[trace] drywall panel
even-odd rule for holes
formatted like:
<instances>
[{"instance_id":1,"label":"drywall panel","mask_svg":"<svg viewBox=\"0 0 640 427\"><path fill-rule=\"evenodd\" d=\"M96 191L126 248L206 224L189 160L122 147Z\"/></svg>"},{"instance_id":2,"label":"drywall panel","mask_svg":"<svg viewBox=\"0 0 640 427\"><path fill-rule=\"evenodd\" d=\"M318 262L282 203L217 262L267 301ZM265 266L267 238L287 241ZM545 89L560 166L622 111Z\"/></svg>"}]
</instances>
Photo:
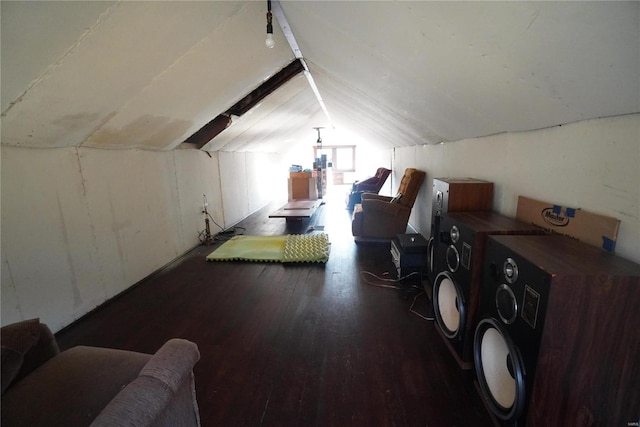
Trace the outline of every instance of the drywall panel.
<instances>
[{"instance_id":1,"label":"drywall panel","mask_svg":"<svg viewBox=\"0 0 640 427\"><path fill-rule=\"evenodd\" d=\"M92 223L80 156L75 148L54 150L33 150L7 147L3 146L2 151L2 273L2 322L24 318L39 317L56 329L105 300L105 292L103 288L104 273L96 243L97 238Z\"/></svg>"},{"instance_id":2,"label":"drywall panel","mask_svg":"<svg viewBox=\"0 0 640 427\"><path fill-rule=\"evenodd\" d=\"M236 152L228 152L218 151L222 196L223 209L225 213L225 228L237 223L249 214L247 170L246 157L246 153Z\"/></svg>"},{"instance_id":3,"label":"drywall panel","mask_svg":"<svg viewBox=\"0 0 640 427\"><path fill-rule=\"evenodd\" d=\"M196 150L174 150L170 152L158 152L131 150L102 150L86 148L32 149L2 146L2 277L2 324L38 316L56 331L134 284L198 244L198 232L205 227L202 214L203 194L208 194L213 217L222 222L223 217L217 156Z\"/></svg>"},{"instance_id":4,"label":"drywall panel","mask_svg":"<svg viewBox=\"0 0 640 427\"><path fill-rule=\"evenodd\" d=\"M228 152L218 151L221 189L222 189L222 202L225 220L225 228L232 226L272 201L279 199L286 200L287 189L285 176L289 175L282 167L279 155L270 153L234 152Z\"/></svg>"},{"instance_id":5,"label":"drywall panel","mask_svg":"<svg viewBox=\"0 0 640 427\"><path fill-rule=\"evenodd\" d=\"M444 144L439 144L435 145L423 145L415 148L414 152L416 168L426 171L426 175L422 190L424 193L420 195L413 206L420 206L420 213L414 215L412 211L413 218L410 218L410 223L425 236L430 236L433 184L433 179L444 176L442 172L442 153ZM404 152L410 147L399 149L400 152Z\"/></svg>"},{"instance_id":6,"label":"drywall panel","mask_svg":"<svg viewBox=\"0 0 640 427\"><path fill-rule=\"evenodd\" d=\"M282 170L282 166L279 162L279 155L271 153L260 153L246 152L247 178L249 185L247 189L249 196L249 213L255 212L272 201L277 200L284 200L288 197L287 184L281 173L276 172Z\"/></svg>"},{"instance_id":7,"label":"drywall panel","mask_svg":"<svg viewBox=\"0 0 640 427\"><path fill-rule=\"evenodd\" d=\"M162 153L134 150L108 150L82 149L81 154L93 230L99 243L98 248L104 266L109 266L105 274L105 285L109 294L117 294L182 253L176 238L179 234L180 215L173 154L168 152Z\"/></svg>"},{"instance_id":8,"label":"drywall panel","mask_svg":"<svg viewBox=\"0 0 640 427\"><path fill-rule=\"evenodd\" d=\"M212 235L219 231L224 223L224 217L220 187L220 177L218 169L218 153L207 153L201 150L189 149L179 149L172 152L174 158L178 191L179 204L181 211L181 217L180 242L183 252L193 247L195 237L205 230L204 199L205 195L208 203L207 209L210 225Z\"/></svg>"},{"instance_id":9,"label":"drywall panel","mask_svg":"<svg viewBox=\"0 0 640 427\"><path fill-rule=\"evenodd\" d=\"M493 181L495 186L494 210L509 216L515 216L518 195L524 195L558 204L614 217L621 220L616 254L640 263L640 143L640 114L635 114L587 121L534 131L502 134L481 138L418 148L415 163L425 169L431 179L426 183L431 188L433 177L443 176L472 177ZM413 154L412 147L396 149L396 168L413 163L408 160ZM418 222L422 233L428 235L430 230L422 225L431 222L421 214ZM416 203L429 204L430 193L422 195Z\"/></svg>"}]
</instances>

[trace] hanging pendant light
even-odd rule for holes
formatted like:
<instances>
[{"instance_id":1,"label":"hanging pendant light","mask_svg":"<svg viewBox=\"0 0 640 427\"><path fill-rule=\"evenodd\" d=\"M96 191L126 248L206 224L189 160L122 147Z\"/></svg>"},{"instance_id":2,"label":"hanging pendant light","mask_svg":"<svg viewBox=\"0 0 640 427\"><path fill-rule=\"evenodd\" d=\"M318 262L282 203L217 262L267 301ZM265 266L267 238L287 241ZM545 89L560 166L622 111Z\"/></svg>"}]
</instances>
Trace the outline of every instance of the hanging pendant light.
<instances>
[{"instance_id":1,"label":"hanging pendant light","mask_svg":"<svg viewBox=\"0 0 640 427\"><path fill-rule=\"evenodd\" d=\"M273 48L275 46L275 42L273 38L272 12L271 11L271 0L267 0L267 15L266 13L267 21L267 36L265 41L265 45L269 48Z\"/></svg>"},{"instance_id":2,"label":"hanging pendant light","mask_svg":"<svg viewBox=\"0 0 640 427\"><path fill-rule=\"evenodd\" d=\"M318 148L322 148L322 140L320 132L321 129L324 129L324 127L315 127L312 129L316 129L318 134L318 137L316 142L318 146Z\"/></svg>"}]
</instances>

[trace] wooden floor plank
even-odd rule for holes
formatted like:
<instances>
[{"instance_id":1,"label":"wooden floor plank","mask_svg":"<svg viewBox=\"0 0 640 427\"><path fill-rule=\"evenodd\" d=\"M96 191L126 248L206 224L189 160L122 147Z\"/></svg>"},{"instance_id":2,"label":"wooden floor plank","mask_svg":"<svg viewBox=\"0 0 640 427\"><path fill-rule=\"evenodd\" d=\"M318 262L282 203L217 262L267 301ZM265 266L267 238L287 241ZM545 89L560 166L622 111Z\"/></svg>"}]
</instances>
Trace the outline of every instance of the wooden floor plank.
<instances>
[{"instance_id":1,"label":"wooden floor plank","mask_svg":"<svg viewBox=\"0 0 640 427\"><path fill-rule=\"evenodd\" d=\"M415 295L368 284L361 272L368 271L380 277L396 277L387 244L356 245L350 232L350 213L345 208L343 194L334 199L328 198L311 219L293 223L267 217L282 202L272 204L238 224L245 234L265 235L307 232L310 226L324 228L331 240L331 256L326 264L296 264L233 262L206 262L205 258L216 246L200 246L158 273L56 335L62 349L82 345L104 346L153 353L167 340L174 337L186 338L197 343L202 357L195 367L196 390L203 426L489 426L490 422L474 388L471 373L459 370L431 322L409 311ZM429 301L423 294L420 301L423 312L428 313Z\"/></svg>"}]
</instances>

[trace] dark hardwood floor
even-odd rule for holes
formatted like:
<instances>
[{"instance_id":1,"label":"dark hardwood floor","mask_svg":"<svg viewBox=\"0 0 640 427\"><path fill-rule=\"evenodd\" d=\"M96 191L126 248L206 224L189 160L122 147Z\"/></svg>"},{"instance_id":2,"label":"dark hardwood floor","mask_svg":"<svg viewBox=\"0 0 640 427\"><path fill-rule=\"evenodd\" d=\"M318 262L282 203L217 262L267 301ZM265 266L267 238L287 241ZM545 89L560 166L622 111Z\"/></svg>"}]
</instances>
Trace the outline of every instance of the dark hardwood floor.
<instances>
[{"instance_id":1,"label":"dark hardwood floor","mask_svg":"<svg viewBox=\"0 0 640 427\"><path fill-rule=\"evenodd\" d=\"M311 219L287 227L284 219L269 219L268 214L280 206L276 202L240 223L245 234L269 235L306 232L310 225L323 226L332 243L330 259L326 264L296 264L232 262L206 262L205 258L216 246L200 246L154 275L57 334L61 349L77 345L101 346L153 353L167 340L174 337L189 339L198 345L202 357L195 367L196 392L203 426L487 426L491 424L473 385L472 373L460 370L429 320L430 302L424 293L374 286L370 283L391 284L362 272L370 272L379 277L396 277L387 244L355 245L350 230L350 212L345 209L344 193L328 198Z\"/></svg>"}]
</instances>

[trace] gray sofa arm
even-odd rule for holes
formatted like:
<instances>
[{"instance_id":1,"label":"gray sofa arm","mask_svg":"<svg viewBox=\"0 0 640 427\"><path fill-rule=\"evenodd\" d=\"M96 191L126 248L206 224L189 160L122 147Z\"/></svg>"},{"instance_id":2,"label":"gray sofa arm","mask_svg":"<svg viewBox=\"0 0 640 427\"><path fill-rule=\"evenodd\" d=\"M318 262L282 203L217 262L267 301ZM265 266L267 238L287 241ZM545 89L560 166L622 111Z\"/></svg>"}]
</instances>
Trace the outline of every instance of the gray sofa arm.
<instances>
[{"instance_id":1,"label":"gray sofa arm","mask_svg":"<svg viewBox=\"0 0 640 427\"><path fill-rule=\"evenodd\" d=\"M137 378L126 386L101 412L93 422L91 427L118 427L171 426L175 427L188 426L200 426L200 421L194 386L193 367L200 357L196 343L181 339L172 339L163 345L151 358L143 368Z\"/></svg>"}]
</instances>

